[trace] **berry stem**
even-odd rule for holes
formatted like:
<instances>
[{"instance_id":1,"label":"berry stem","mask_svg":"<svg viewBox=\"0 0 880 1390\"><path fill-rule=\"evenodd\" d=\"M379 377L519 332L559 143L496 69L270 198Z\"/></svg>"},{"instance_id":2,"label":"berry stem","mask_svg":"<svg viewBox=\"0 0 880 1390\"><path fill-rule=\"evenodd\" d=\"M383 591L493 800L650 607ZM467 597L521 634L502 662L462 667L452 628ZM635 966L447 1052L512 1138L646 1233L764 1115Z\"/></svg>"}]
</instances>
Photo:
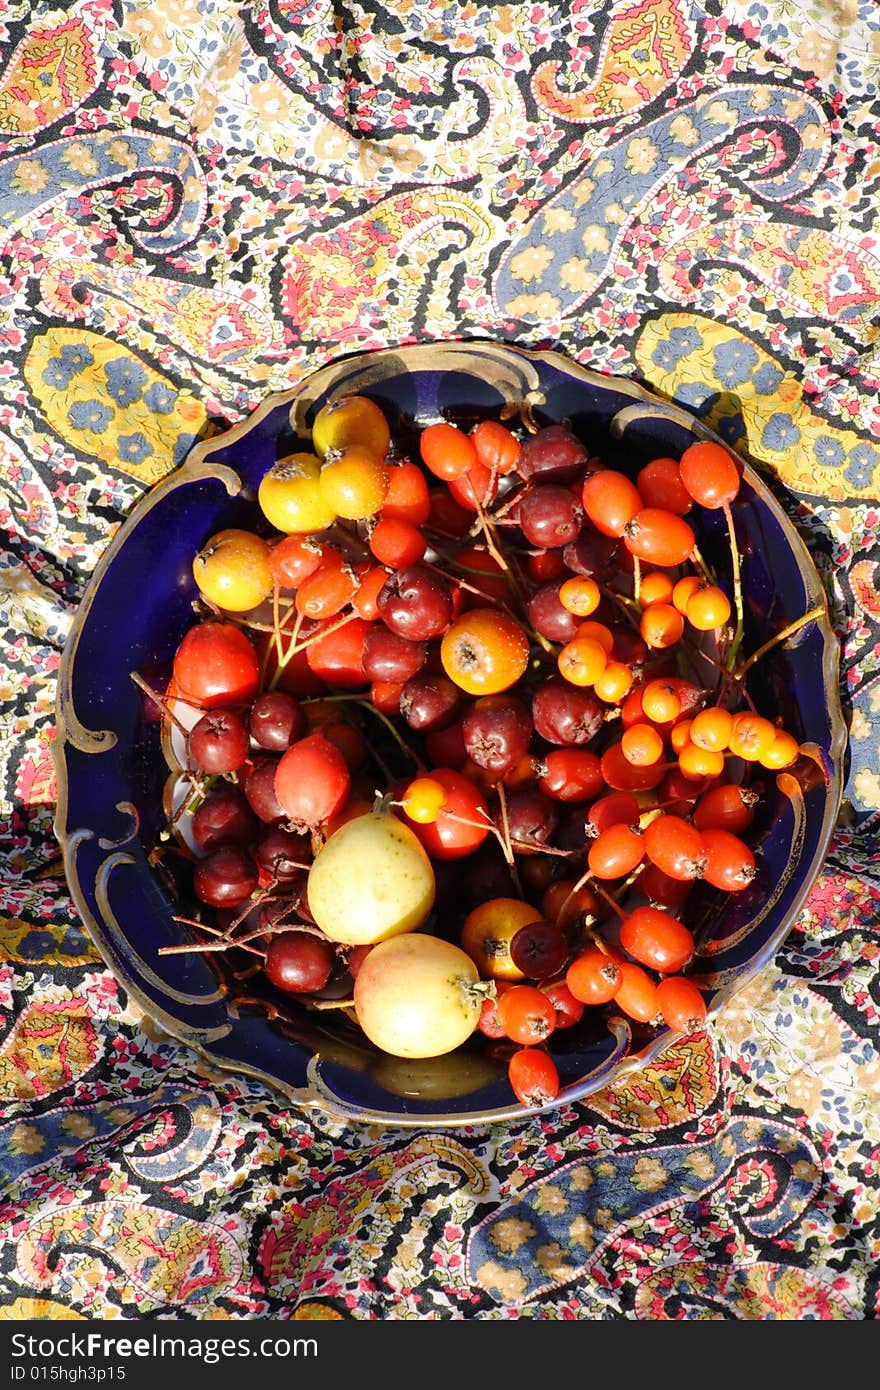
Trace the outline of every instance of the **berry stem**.
<instances>
[{"instance_id":1,"label":"berry stem","mask_svg":"<svg viewBox=\"0 0 880 1390\"><path fill-rule=\"evenodd\" d=\"M731 559L736 619L736 625L726 660L728 670L733 671L736 661L737 654L743 638L744 628L744 611L739 552L732 512L729 502L725 502L722 508L728 532Z\"/></svg>"},{"instance_id":2,"label":"berry stem","mask_svg":"<svg viewBox=\"0 0 880 1390\"><path fill-rule=\"evenodd\" d=\"M745 673L762 657L775 646L784 641L799 631L810 622L821 618L826 612L824 605L817 605L809 610L799 618L785 627L763 644L733 672L735 679L741 680Z\"/></svg>"}]
</instances>

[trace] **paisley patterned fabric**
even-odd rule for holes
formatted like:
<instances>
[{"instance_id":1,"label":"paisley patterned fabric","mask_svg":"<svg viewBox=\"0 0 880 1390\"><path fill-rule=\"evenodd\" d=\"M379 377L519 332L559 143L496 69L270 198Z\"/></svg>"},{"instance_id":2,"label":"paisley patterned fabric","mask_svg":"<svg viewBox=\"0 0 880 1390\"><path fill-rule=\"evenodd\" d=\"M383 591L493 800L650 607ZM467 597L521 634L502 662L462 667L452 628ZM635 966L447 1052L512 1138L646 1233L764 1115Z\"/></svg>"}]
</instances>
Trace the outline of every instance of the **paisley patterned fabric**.
<instances>
[{"instance_id":1,"label":"paisley patterned fabric","mask_svg":"<svg viewBox=\"0 0 880 1390\"><path fill-rule=\"evenodd\" d=\"M2 687L0 927L0 1317L106 1319L875 1319L880 1299L880 855L880 14L871 0L591 0L573 4L348 0L78 0L45 6L14 0L0 7L0 683ZM95 563L135 501L180 464L195 440L224 429L337 355L389 345L473 336L559 349L594 369L633 377L703 416L760 470L805 538L826 585L842 650L842 692L850 733L844 807L824 872L775 962L729 1001L706 1036L683 1039L635 1076L545 1118L446 1134L359 1129L296 1113L251 1079L219 1074L163 1034L124 997L76 920L53 837L55 679L69 621Z\"/></svg>"}]
</instances>

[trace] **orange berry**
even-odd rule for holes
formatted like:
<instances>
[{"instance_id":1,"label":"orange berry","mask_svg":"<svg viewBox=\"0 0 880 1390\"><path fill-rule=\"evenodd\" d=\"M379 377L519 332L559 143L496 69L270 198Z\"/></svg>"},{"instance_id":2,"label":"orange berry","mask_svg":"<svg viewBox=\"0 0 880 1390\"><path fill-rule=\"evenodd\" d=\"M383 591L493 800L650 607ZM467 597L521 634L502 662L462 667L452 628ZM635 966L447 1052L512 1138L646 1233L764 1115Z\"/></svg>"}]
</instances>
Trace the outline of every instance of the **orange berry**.
<instances>
[{"instance_id":1,"label":"orange berry","mask_svg":"<svg viewBox=\"0 0 880 1390\"><path fill-rule=\"evenodd\" d=\"M648 606L642 613L640 624L640 634L648 646L655 649L665 649L672 646L681 639L684 631L684 616L671 604L657 603Z\"/></svg>"},{"instance_id":2,"label":"orange berry","mask_svg":"<svg viewBox=\"0 0 880 1390\"><path fill-rule=\"evenodd\" d=\"M602 646L596 641L590 638L576 637L564 646L559 653L557 661L558 670L565 680L574 685L582 687L592 686L607 666L607 654Z\"/></svg>"},{"instance_id":3,"label":"orange berry","mask_svg":"<svg viewBox=\"0 0 880 1390\"><path fill-rule=\"evenodd\" d=\"M643 607L659 602L668 603L672 601L674 585L670 576L661 570L651 572L644 576L640 584L638 598Z\"/></svg>"},{"instance_id":4,"label":"orange berry","mask_svg":"<svg viewBox=\"0 0 880 1390\"><path fill-rule=\"evenodd\" d=\"M729 744L730 752L747 761L758 762L772 745L776 737L777 729L768 719L752 711L738 713L734 717Z\"/></svg>"},{"instance_id":5,"label":"orange berry","mask_svg":"<svg viewBox=\"0 0 880 1390\"><path fill-rule=\"evenodd\" d=\"M733 727L733 715L726 709L719 707L711 707L700 711L693 719L690 730L690 740L704 750L724 752L728 747Z\"/></svg>"},{"instance_id":6,"label":"orange berry","mask_svg":"<svg viewBox=\"0 0 880 1390\"><path fill-rule=\"evenodd\" d=\"M643 723L633 725L624 730L621 739L621 745L625 758L635 766L650 766L658 762L663 753L663 739L652 724Z\"/></svg>"},{"instance_id":7,"label":"orange berry","mask_svg":"<svg viewBox=\"0 0 880 1390\"><path fill-rule=\"evenodd\" d=\"M791 766L796 760L800 751L798 741L787 731L780 729L776 734L772 743L759 757L760 764L769 770L779 770Z\"/></svg>"},{"instance_id":8,"label":"orange berry","mask_svg":"<svg viewBox=\"0 0 880 1390\"><path fill-rule=\"evenodd\" d=\"M573 576L562 583L558 592L559 601L566 610L576 616L586 618L596 610L601 600L601 593L595 580L587 576Z\"/></svg>"},{"instance_id":9,"label":"orange berry","mask_svg":"<svg viewBox=\"0 0 880 1390\"><path fill-rule=\"evenodd\" d=\"M685 615L688 601L699 586L704 582L699 575L690 574L678 580L673 587L672 602L675 608Z\"/></svg>"}]
</instances>

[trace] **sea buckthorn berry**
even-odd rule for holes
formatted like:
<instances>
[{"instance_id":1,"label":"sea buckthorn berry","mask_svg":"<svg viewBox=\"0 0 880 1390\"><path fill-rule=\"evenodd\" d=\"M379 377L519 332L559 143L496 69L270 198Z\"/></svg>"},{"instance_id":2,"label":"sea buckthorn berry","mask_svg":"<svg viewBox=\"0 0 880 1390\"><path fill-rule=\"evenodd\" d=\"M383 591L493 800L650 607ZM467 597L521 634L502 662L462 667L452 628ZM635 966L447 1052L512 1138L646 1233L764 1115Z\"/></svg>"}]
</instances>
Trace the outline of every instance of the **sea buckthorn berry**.
<instances>
[{"instance_id":1,"label":"sea buckthorn berry","mask_svg":"<svg viewBox=\"0 0 880 1390\"><path fill-rule=\"evenodd\" d=\"M645 853L644 841L640 832L629 825L617 822L607 827L591 842L588 854L588 868L596 879L611 880L624 878L641 862Z\"/></svg>"},{"instance_id":2,"label":"sea buckthorn berry","mask_svg":"<svg viewBox=\"0 0 880 1390\"><path fill-rule=\"evenodd\" d=\"M729 744L730 752L746 761L759 762L772 745L777 735L776 727L766 718L752 711L745 711L734 715Z\"/></svg>"},{"instance_id":3,"label":"sea buckthorn berry","mask_svg":"<svg viewBox=\"0 0 880 1390\"><path fill-rule=\"evenodd\" d=\"M703 995L694 981L687 976L669 975L658 983L656 997L663 1021L671 1030L685 1035L702 1031L707 1017L707 1005Z\"/></svg>"},{"instance_id":4,"label":"sea buckthorn berry","mask_svg":"<svg viewBox=\"0 0 880 1390\"><path fill-rule=\"evenodd\" d=\"M561 1084L558 1069L555 1062L548 1052L538 1046L524 1046L513 1053L508 1062L508 1077L511 1088L520 1104L529 1108L542 1107L555 1100L559 1093Z\"/></svg>"},{"instance_id":5,"label":"sea buckthorn berry","mask_svg":"<svg viewBox=\"0 0 880 1390\"><path fill-rule=\"evenodd\" d=\"M434 822L447 801L447 793L442 783L428 776L415 779L410 783L401 799L403 808L408 818L420 824L430 824Z\"/></svg>"},{"instance_id":6,"label":"sea buckthorn berry","mask_svg":"<svg viewBox=\"0 0 880 1390\"><path fill-rule=\"evenodd\" d=\"M416 526L423 526L430 519L431 499L425 474L416 463L407 460L388 469L388 488L382 508L382 517L408 521Z\"/></svg>"},{"instance_id":7,"label":"sea buckthorn berry","mask_svg":"<svg viewBox=\"0 0 880 1390\"><path fill-rule=\"evenodd\" d=\"M419 445L421 458L430 472L447 483L462 476L477 464L477 452L472 439L453 424L441 421L428 425L420 434Z\"/></svg>"},{"instance_id":8,"label":"sea buckthorn berry","mask_svg":"<svg viewBox=\"0 0 880 1390\"><path fill-rule=\"evenodd\" d=\"M750 885L756 874L756 864L753 852L737 835L727 829L715 827L701 832L705 851L705 860L702 871L702 879L712 886L728 892L742 891Z\"/></svg>"},{"instance_id":9,"label":"sea buckthorn berry","mask_svg":"<svg viewBox=\"0 0 880 1390\"><path fill-rule=\"evenodd\" d=\"M688 598L685 609L685 615L689 623L699 631L708 631L718 629L729 621L731 614L731 605L727 596L721 588L716 585L706 584L699 584Z\"/></svg>"},{"instance_id":10,"label":"sea buckthorn berry","mask_svg":"<svg viewBox=\"0 0 880 1390\"><path fill-rule=\"evenodd\" d=\"M565 680L574 685L582 687L592 686L607 666L607 654L601 645L593 639L576 637L562 648L557 659L558 670Z\"/></svg>"},{"instance_id":11,"label":"sea buckthorn berry","mask_svg":"<svg viewBox=\"0 0 880 1390\"><path fill-rule=\"evenodd\" d=\"M358 588L352 599L352 606L359 617L371 622L378 618L377 598L388 577L388 571L384 566L377 564L358 572Z\"/></svg>"},{"instance_id":12,"label":"sea buckthorn berry","mask_svg":"<svg viewBox=\"0 0 880 1390\"><path fill-rule=\"evenodd\" d=\"M634 961L620 960L619 965L621 980L612 1002L624 1013L638 1022L651 1023L659 1016L659 1005L657 999L657 985L645 969Z\"/></svg>"},{"instance_id":13,"label":"sea buckthorn berry","mask_svg":"<svg viewBox=\"0 0 880 1390\"><path fill-rule=\"evenodd\" d=\"M670 731L669 736L672 749L676 755L680 754L685 747L691 742L690 737L690 732L693 721L689 719L685 719L676 723Z\"/></svg>"},{"instance_id":14,"label":"sea buckthorn berry","mask_svg":"<svg viewBox=\"0 0 880 1390\"><path fill-rule=\"evenodd\" d=\"M618 470L602 469L588 475L583 485L582 500L584 511L594 527L604 535L616 538L622 537L625 529L634 516L644 507L644 502L634 483Z\"/></svg>"},{"instance_id":15,"label":"sea buckthorn berry","mask_svg":"<svg viewBox=\"0 0 880 1390\"><path fill-rule=\"evenodd\" d=\"M270 548L269 564L274 584L281 590L295 589L318 568L329 547L311 535L301 535L291 534L284 537Z\"/></svg>"},{"instance_id":16,"label":"sea buckthorn berry","mask_svg":"<svg viewBox=\"0 0 880 1390\"><path fill-rule=\"evenodd\" d=\"M552 1033L556 1026L555 1010L551 1000L534 985L526 984L513 984L510 989L505 991L497 1001L497 1014L506 1037L524 1045L532 1045L540 1043Z\"/></svg>"},{"instance_id":17,"label":"sea buckthorn berry","mask_svg":"<svg viewBox=\"0 0 880 1390\"><path fill-rule=\"evenodd\" d=\"M611 956L596 945L589 945L572 961L566 972L566 984L575 998L583 1004L598 1005L610 1002L614 997L621 984L622 978L620 966Z\"/></svg>"},{"instance_id":18,"label":"sea buckthorn berry","mask_svg":"<svg viewBox=\"0 0 880 1390\"><path fill-rule=\"evenodd\" d=\"M689 574L681 578L674 584L671 602L680 613L685 614L688 602L693 594L704 582L698 574Z\"/></svg>"},{"instance_id":19,"label":"sea buckthorn berry","mask_svg":"<svg viewBox=\"0 0 880 1390\"><path fill-rule=\"evenodd\" d=\"M609 704L619 704L631 690L634 680L633 670L623 662L615 661L609 661L594 683L593 689L598 698Z\"/></svg>"},{"instance_id":20,"label":"sea buckthorn berry","mask_svg":"<svg viewBox=\"0 0 880 1390\"><path fill-rule=\"evenodd\" d=\"M688 779L701 780L708 777L720 776L724 769L724 756L722 752L705 749L689 741L678 754L678 764L681 771Z\"/></svg>"},{"instance_id":21,"label":"sea buckthorn berry","mask_svg":"<svg viewBox=\"0 0 880 1390\"><path fill-rule=\"evenodd\" d=\"M642 578L637 597L643 608L657 602L668 603L672 601L674 586L672 578L660 569L649 573Z\"/></svg>"},{"instance_id":22,"label":"sea buckthorn berry","mask_svg":"<svg viewBox=\"0 0 880 1390\"><path fill-rule=\"evenodd\" d=\"M640 470L636 479L637 486L646 506L662 508L683 516L692 508L694 500L685 487L681 479L679 462L672 457L661 457L651 461Z\"/></svg>"},{"instance_id":23,"label":"sea buckthorn berry","mask_svg":"<svg viewBox=\"0 0 880 1390\"><path fill-rule=\"evenodd\" d=\"M509 429L499 422L492 420L484 420L477 424L471 432L470 436L476 452L477 461L503 477L515 471L520 457L522 446Z\"/></svg>"},{"instance_id":24,"label":"sea buckthorn berry","mask_svg":"<svg viewBox=\"0 0 880 1390\"><path fill-rule=\"evenodd\" d=\"M622 920L620 927L620 945L627 954L639 964L663 974L678 973L690 960L694 951L694 937L689 928L669 912L647 905L635 909Z\"/></svg>"},{"instance_id":25,"label":"sea buckthorn berry","mask_svg":"<svg viewBox=\"0 0 880 1390\"><path fill-rule=\"evenodd\" d=\"M643 508L630 519L621 535L626 549L638 559L664 567L672 567L684 563L692 553L695 542L695 536L690 524L677 514L657 508Z\"/></svg>"},{"instance_id":26,"label":"sea buckthorn berry","mask_svg":"<svg viewBox=\"0 0 880 1390\"><path fill-rule=\"evenodd\" d=\"M780 770L791 766L797 759L800 749L800 745L793 735L786 731L779 729L776 734L772 743L767 749L760 754L758 761L764 767L770 770Z\"/></svg>"},{"instance_id":27,"label":"sea buckthorn berry","mask_svg":"<svg viewBox=\"0 0 880 1390\"><path fill-rule=\"evenodd\" d=\"M468 510L476 512L483 508L490 506L496 495L498 482L496 473L476 461L472 466L459 476L449 480L447 485L452 496L459 505Z\"/></svg>"},{"instance_id":28,"label":"sea buckthorn berry","mask_svg":"<svg viewBox=\"0 0 880 1390\"><path fill-rule=\"evenodd\" d=\"M589 617L599 605L601 598L601 593L594 579L587 576L575 576L564 581L558 591L559 600L567 611L578 617Z\"/></svg>"},{"instance_id":29,"label":"sea buckthorn berry","mask_svg":"<svg viewBox=\"0 0 880 1390\"><path fill-rule=\"evenodd\" d=\"M397 570L403 570L418 563L424 556L426 549L426 541L419 527L405 519L380 516L370 534L369 543L371 552L382 564Z\"/></svg>"},{"instance_id":30,"label":"sea buckthorn berry","mask_svg":"<svg viewBox=\"0 0 880 1390\"><path fill-rule=\"evenodd\" d=\"M681 696L673 683L661 678L648 681L642 692L642 710L646 718L655 722L664 723L677 719L681 711Z\"/></svg>"},{"instance_id":31,"label":"sea buckthorn berry","mask_svg":"<svg viewBox=\"0 0 880 1390\"><path fill-rule=\"evenodd\" d=\"M588 638L597 642L602 646L609 658L611 657L615 646L615 635L607 625L595 620L588 620L579 624L576 633L576 638Z\"/></svg>"},{"instance_id":32,"label":"sea buckthorn berry","mask_svg":"<svg viewBox=\"0 0 880 1390\"><path fill-rule=\"evenodd\" d=\"M681 480L688 492L700 505L709 509L716 509L730 503L737 496L740 486L740 469L730 454L722 445L707 440L696 442L687 448L682 455L679 465Z\"/></svg>"},{"instance_id":33,"label":"sea buckthorn berry","mask_svg":"<svg viewBox=\"0 0 880 1390\"><path fill-rule=\"evenodd\" d=\"M655 817L644 830L645 852L650 861L675 880L691 881L700 876L706 853L701 833L693 824L681 817L667 812Z\"/></svg>"},{"instance_id":34,"label":"sea buckthorn berry","mask_svg":"<svg viewBox=\"0 0 880 1390\"><path fill-rule=\"evenodd\" d=\"M737 834L747 829L754 818L754 808L759 799L756 793L735 783L720 783L710 788L700 796L694 809L693 818L694 825L701 831L711 828L725 828Z\"/></svg>"},{"instance_id":35,"label":"sea buckthorn berry","mask_svg":"<svg viewBox=\"0 0 880 1390\"><path fill-rule=\"evenodd\" d=\"M733 726L733 716L730 711L721 707L711 707L699 711L691 722L689 732L691 741L699 747L706 750L723 752L728 748Z\"/></svg>"},{"instance_id":36,"label":"sea buckthorn berry","mask_svg":"<svg viewBox=\"0 0 880 1390\"><path fill-rule=\"evenodd\" d=\"M650 648L662 650L674 646L681 638L684 632L684 616L671 604L657 603L648 606L643 612L640 621L640 634Z\"/></svg>"},{"instance_id":37,"label":"sea buckthorn berry","mask_svg":"<svg viewBox=\"0 0 880 1390\"><path fill-rule=\"evenodd\" d=\"M653 725L646 723L632 725L624 731L621 737L621 747L628 762L641 767L653 765L662 757L664 749L663 738Z\"/></svg>"}]
</instances>

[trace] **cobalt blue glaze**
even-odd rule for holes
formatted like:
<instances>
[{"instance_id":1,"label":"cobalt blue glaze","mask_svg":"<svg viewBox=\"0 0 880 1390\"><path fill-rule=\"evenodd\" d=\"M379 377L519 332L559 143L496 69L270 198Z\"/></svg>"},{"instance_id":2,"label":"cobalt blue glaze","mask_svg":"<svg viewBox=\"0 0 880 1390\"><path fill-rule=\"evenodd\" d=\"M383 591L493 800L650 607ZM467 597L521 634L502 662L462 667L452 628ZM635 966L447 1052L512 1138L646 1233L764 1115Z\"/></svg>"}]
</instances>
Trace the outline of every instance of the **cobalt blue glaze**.
<instances>
[{"instance_id":1,"label":"cobalt blue glaze","mask_svg":"<svg viewBox=\"0 0 880 1390\"><path fill-rule=\"evenodd\" d=\"M135 670L155 688L164 689L176 646L193 620L192 558L207 538L222 527L254 521L256 489L275 459L309 444L309 427L322 403L334 396L361 391L384 407L395 438L414 441L419 427L441 417L468 423L523 403L538 424L566 419L598 457L633 474L652 457L680 454L695 437L716 437L679 407L657 401L631 382L594 375L558 356L477 343L449 343L354 356L316 373L294 391L272 398L244 424L197 447L181 470L142 500L112 543L88 585L65 651L59 682L57 760L60 790L56 821L74 901L116 978L170 1033L204 1052L215 1064L261 1077L299 1104L358 1121L437 1127L491 1122L528 1113L512 1100L505 1063L474 1040L451 1057L410 1064L380 1055L340 1013L309 1013L256 985L251 1003L232 1004L220 966L197 954L157 955L158 946L185 941L175 892L147 857L163 824L162 793L167 774L155 712L129 675ZM753 696L816 752L786 787L769 786L754 826L760 872L752 889L725 897L706 890L697 901L699 954L693 967L714 1013L728 993L772 959L821 867L839 806L845 733L838 697L836 644L825 612L754 668ZM747 611L744 653L825 599L805 547L774 498L749 468L735 510ZM671 1041L669 1032L607 1024L598 1014L578 1029L557 1032L552 1045L564 1085L558 1103L585 1098L625 1069L635 1069ZM729 586L730 562L723 516L700 509L696 521L701 552Z\"/></svg>"}]
</instances>

